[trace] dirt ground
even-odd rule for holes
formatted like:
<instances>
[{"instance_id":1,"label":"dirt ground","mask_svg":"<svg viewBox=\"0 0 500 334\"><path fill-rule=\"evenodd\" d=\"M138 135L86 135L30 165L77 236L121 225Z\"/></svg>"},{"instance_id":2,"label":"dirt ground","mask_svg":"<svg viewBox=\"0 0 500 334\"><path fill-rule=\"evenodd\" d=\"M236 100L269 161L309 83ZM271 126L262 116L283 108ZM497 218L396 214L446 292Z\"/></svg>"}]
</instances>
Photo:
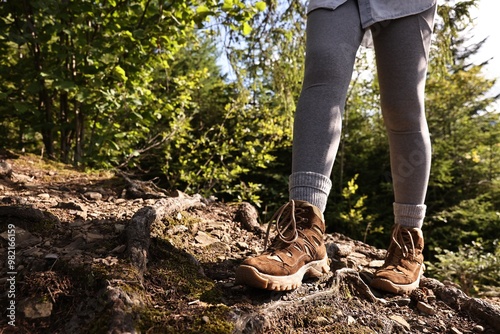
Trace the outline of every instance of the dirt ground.
<instances>
[{"instance_id":1,"label":"dirt ground","mask_svg":"<svg viewBox=\"0 0 500 334\"><path fill-rule=\"evenodd\" d=\"M160 189L150 182L141 182L125 175L108 172L83 172L29 155L20 155L5 151L0 154L0 269L1 303L0 333L456 333L500 333L500 309L494 300L470 298L453 284L424 277L419 289L410 296L396 296L369 289L367 285L375 269L381 264L386 252L338 234L328 234L326 240L332 271L320 279L305 281L302 286L292 292L272 292L253 289L234 284L234 270L244 258L261 253L264 239L263 227L256 222L256 210L247 204L227 203Z\"/></svg>"}]
</instances>

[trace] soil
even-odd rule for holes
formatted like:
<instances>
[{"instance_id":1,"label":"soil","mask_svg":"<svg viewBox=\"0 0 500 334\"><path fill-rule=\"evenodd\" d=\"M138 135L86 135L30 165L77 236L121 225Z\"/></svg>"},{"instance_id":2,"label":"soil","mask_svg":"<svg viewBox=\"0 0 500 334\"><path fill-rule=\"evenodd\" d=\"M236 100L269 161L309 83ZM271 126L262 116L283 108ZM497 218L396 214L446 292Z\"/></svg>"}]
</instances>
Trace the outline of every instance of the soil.
<instances>
[{"instance_id":1,"label":"soil","mask_svg":"<svg viewBox=\"0 0 500 334\"><path fill-rule=\"evenodd\" d=\"M409 296L397 296L370 289L367 285L376 269L383 261L386 252L339 234L327 234L326 241L332 271L319 279L307 280L296 290L288 292L274 292L258 290L235 284L234 270L244 258L261 253L265 237L264 226L258 223L257 210L247 203L227 203L160 189L152 182L142 182L121 173L101 172L84 172L30 155L20 155L4 150L0 155L0 264L1 306L0 333L500 333L500 309L494 300L471 298L451 283L423 277L419 288Z\"/></svg>"}]
</instances>

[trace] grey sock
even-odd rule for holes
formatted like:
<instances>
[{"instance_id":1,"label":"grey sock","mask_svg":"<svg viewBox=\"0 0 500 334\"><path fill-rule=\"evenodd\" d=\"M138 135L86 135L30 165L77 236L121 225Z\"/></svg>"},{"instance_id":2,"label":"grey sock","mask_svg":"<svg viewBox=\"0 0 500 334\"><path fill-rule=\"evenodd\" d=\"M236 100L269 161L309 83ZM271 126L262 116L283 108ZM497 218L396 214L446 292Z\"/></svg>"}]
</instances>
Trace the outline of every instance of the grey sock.
<instances>
[{"instance_id":1,"label":"grey sock","mask_svg":"<svg viewBox=\"0 0 500 334\"><path fill-rule=\"evenodd\" d=\"M327 177L321 174L312 172L295 172L290 175L289 180L289 196L291 200L301 200L306 201L317 207L323 212L325 211L327 201L332 185L331 180Z\"/></svg>"},{"instance_id":2,"label":"grey sock","mask_svg":"<svg viewBox=\"0 0 500 334\"><path fill-rule=\"evenodd\" d=\"M426 211L426 205L422 204L419 205L409 204L393 203L394 214L395 218L395 223L405 227L412 228L422 228L425 215Z\"/></svg>"}]
</instances>

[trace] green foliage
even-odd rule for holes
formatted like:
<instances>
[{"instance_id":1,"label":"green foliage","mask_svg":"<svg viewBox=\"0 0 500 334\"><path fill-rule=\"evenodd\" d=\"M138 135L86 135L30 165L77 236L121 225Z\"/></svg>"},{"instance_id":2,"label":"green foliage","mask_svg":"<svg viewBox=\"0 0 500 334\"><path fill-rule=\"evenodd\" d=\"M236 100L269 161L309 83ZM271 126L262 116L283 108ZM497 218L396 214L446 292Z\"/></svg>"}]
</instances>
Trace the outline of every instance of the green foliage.
<instances>
[{"instance_id":1,"label":"green foliage","mask_svg":"<svg viewBox=\"0 0 500 334\"><path fill-rule=\"evenodd\" d=\"M367 208L365 203L367 196L358 194L359 186L355 183L358 177L357 173L352 179L347 182L347 186L342 191L342 197L343 199L340 205L340 210L338 220L343 228L350 237L360 239L362 238L365 243L368 233L372 234L376 232L381 232L380 227L376 231L372 231L374 218L366 213Z\"/></svg>"},{"instance_id":2,"label":"green foliage","mask_svg":"<svg viewBox=\"0 0 500 334\"><path fill-rule=\"evenodd\" d=\"M215 55L205 32L198 30L218 20L237 34L249 35L251 28L249 23L253 16L267 8L263 1L250 6L239 0L174 2L163 3L145 0L133 2L74 2L42 1L22 2L6 1L0 9L1 19L0 48L4 51L0 60L0 102L2 138L7 145L30 151L41 151L51 158L87 167L102 168L144 168L151 172L163 169L171 186L204 193L224 191L231 195L257 202L258 184L240 181L240 176L255 168L264 168L267 161L275 159L268 153L273 147L272 141L262 142L256 138L264 120L238 112L249 108L245 95L237 98L234 85L227 83L215 64ZM211 51L207 62L198 50ZM195 64L189 52L200 54ZM215 155L214 147L222 148Z\"/></svg>"},{"instance_id":3,"label":"green foliage","mask_svg":"<svg viewBox=\"0 0 500 334\"><path fill-rule=\"evenodd\" d=\"M492 241L493 251L488 251L483 247L484 241L480 238L469 244L464 244L458 247L458 251L453 251L437 248L436 262L428 264L429 271L436 277L441 280L449 280L460 285L461 289L469 295L476 295L486 286L496 286L500 277L500 248L497 240Z\"/></svg>"},{"instance_id":4,"label":"green foliage","mask_svg":"<svg viewBox=\"0 0 500 334\"><path fill-rule=\"evenodd\" d=\"M500 208L495 205L495 200L490 192L486 191L483 195L473 198L464 200L458 204L436 213L430 216L425 229L429 231L427 246L428 250L435 250L439 248L447 248L456 252L458 245L469 244L479 238L483 238L489 243L484 243L487 251L494 251L490 243L490 237L496 235L500 227ZM498 181L496 187L496 192L498 195Z\"/></svg>"}]
</instances>

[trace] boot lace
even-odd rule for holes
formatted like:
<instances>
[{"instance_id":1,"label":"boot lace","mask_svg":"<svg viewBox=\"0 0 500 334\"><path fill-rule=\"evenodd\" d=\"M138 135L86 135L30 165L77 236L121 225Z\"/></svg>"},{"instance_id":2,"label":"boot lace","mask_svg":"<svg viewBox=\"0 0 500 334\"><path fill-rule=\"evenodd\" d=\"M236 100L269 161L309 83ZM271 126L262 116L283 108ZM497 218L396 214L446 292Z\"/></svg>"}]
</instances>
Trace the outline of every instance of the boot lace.
<instances>
[{"instance_id":1,"label":"boot lace","mask_svg":"<svg viewBox=\"0 0 500 334\"><path fill-rule=\"evenodd\" d=\"M392 238L393 245L391 245L390 250L386 255L386 259L392 257L390 263L392 265L397 266L401 259L413 256L415 253L415 247L412 235L408 229L402 227L396 223L393 229L391 238ZM393 248L396 247L396 249Z\"/></svg>"},{"instance_id":2,"label":"boot lace","mask_svg":"<svg viewBox=\"0 0 500 334\"><path fill-rule=\"evenodd\" d=\"M297 229L297 225L296 210L296 205L294 200L290 200L290 201L279 208L273 216L270 221L267 228L266 235L264 243L264 251L267 250L271 228L274 224L276 233L276 237L273 242L273 245L280 242L280 241L286 244L291 244L297 240L299 235ZM299 216L299 223L301 219Z\"/></svg>"}]
</instances>

